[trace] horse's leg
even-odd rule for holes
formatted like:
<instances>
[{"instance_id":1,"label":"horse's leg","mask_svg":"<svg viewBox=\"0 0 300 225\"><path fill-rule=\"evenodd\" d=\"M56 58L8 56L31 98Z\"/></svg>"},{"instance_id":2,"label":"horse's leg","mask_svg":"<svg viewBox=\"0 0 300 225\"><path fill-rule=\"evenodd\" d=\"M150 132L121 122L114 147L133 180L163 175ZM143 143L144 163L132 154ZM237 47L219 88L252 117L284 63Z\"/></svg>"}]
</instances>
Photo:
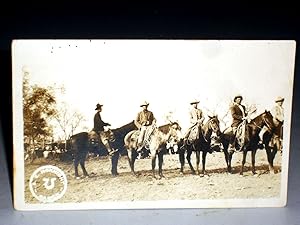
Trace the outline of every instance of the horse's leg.
<instances>
[{"instance_id":1,"label":"horse's leg","mask_svg":"<svg viewBox=\"0 0 300 225\"><path fill-rule=\"evenodd\" d=\"M191 158L192 150L188 149L187 151L187 155L186 158L190 167L190 168L192 172L192 174L195 174L195 171L193 167L191 162Z\"/></svg>"},{"instance_id":2,"label":"horse's leg","mask_svg":"<svg viewBox=\"0 0 300 225\"><path fill-rule=\"evenodd\" d=\"M184 164L185 164L185 160L184 155L185 157L185 151L182 149L180 149L179 154L179 159L181 166L180 170L180 174L183 174Z\"/></svg>"},{"instance_id":3,"label":"horse's leg","mask_svg":"<svg viewBox=\"0 0 300 225\"><path fill-rule=\"evenodd\" d=\"M78 180L79 176L78 169L79 161L78 156L75 156L74 163L75 174L75 178L77 178Z\"/></svg>"},{"instance_id":4,"label":"horse's leg","mask_svg":"<svg viewBox=\"0 0 300 225\"><path fill-rule=\"evenodd\" d=\"M156 178L155 173L156 159L156 153L151 153L152 167L152 172L153 178Z\"/></svg>"},{"instance_id":5,"label":"horse's leg","mask_svg":"<svg viewBox=\"0 0 300 225\"><path fill-rule=\"evenodd\" d=\"M136 174L134 170L134 162L135 160L134 155L134 151L132 149L128 149L127 151L127 155L130 168L133 175L137 175Z\"/></svg>"},{"instance_id":6,"label":"horse's leg","mask_svg":"<svg viewBox=\"0 0 300 225\"><path fill-rule=\"evenodd\" d=\"M252 169L252 174L255 175L256 174L255 167L255 161L256 149L255 149L251 151L251 155Z\"/></svg>"},{"instance_id":7,"label":"horse's leg","mask_svg":"<svg viewBox=\"0 0 300 225\"><path fill-rule=\"evenodd\" d=\"M274 145L273 151L271 153L271 157L272 167L273 165L274 159L278 151L279 149L280 151L280 140L277 140Z\"/></svg>"},{"instance_id":8,"label":"horse's leg","mask_svg":"<svg viewBox=\"0 0 300 225\"><path fill-rule=\"evenodd\" d=\"M232 157L234 152L230 151L228 154L228 172L231 173L232 173L232 166L231 168Z\"/></svg>"},{"instance_id":9,"label":"horse's leg","mask_svg":"<svg viewBox=\"0 0 300 225\"><path fill-rule=\"evenodd\" d=\"M117 152L115 153L111 156L111 165L112 167L111 172L112 176L116 176L118 175L117 168L119 157L119 153Z\"/></svg>"},{"instance_id":10,"label":"horse's leg","mask_svg":"<svg viewBox=\"0 0 300 225\"><path fill-rule=\"evenodd\" d=\"M195 154L196 152L196 169L198 176L200 173L199 169L200 159L200 151L196 151Z\"/></svg>"},{"instance_id":11,"label":"horse's leg","mask_svg":"<svg viewBox=\"0 0 300 225\"><path fill-rule=\"evenodd\" d=\"M159 173L160 178L164 177L162 172L163 158L163 153L161 150L158 154L158 159Z\"/></svg>"},{"instance_id":12,"label":"horse's leg","mask_svg":"<svg viewBox=\"0 0 300 225\"><path fill-rule=\"evenodd\" d=\"M265 144L265 148L266 152L269 165L269 170L271 174L274 174L273 159L272 155L272 151L270 147L266 145Z\"/></svg>"},{"instance_id":13,"label":"horse's leg","mask_svg":"<svg viewBox=\"0 0 300 225\"><path fill-rule=\"evenodd\" d=\"M245 165L247 152L246 150L243 150L243 156L241 168L240 173L240 175L243 175L244 165Z\"/></svg>"},{"instance_id":14,"label":"horse's leg","mask_svg":"<svg viewBox=\"0 0 300 225\"><path fill-rule=\"evenodd\" d=\"M227 168L227 172L229 173L233 172L232 171L231 165L232 153L228 151L229 143L227 140L224 140L222 144L223 144L224 150L223 148L226 164Z\"/></svg>"},{"instance_id":15,"label":"horse's leg","mask_svg":"<svg viewBox=\"0 0 300 225\"><path fill-rule=\"evenodd\" d=\"M88 174L85 167L85 162L87 151L86 154L83 154L80 160L80 163L83 173L84 176L88 176Z\"/></svg>"},{"instance_id":16,"label":"horse's leg","mask_svg":"<svg viewBox=\"0 0 300 225\"><path fill-rule=\"evenodd\" d=\"M202 170L200 176L203 176L207 174L206 171L205 167L206 165L206 161L207 151L203 151L202 154Z\"/></svg>"},{"instance_id":17,"label":"horse's leg","mask_svg":"<svg viewBox=\"0 0 300 225\"><path fill-rule=\"evenodd\" d=\"M224 148L224 154L227 168L227 172L229 173L233 172L231 170L231 163L230 163L228 150Z\"/></svg>"}]
</instances>

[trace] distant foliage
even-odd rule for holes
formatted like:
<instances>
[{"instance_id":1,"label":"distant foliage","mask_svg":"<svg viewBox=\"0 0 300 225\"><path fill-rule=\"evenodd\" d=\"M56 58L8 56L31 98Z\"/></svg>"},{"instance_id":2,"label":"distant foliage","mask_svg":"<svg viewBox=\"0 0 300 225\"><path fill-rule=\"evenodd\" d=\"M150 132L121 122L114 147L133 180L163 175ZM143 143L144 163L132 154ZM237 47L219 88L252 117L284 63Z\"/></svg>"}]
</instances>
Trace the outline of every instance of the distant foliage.
<instances>
[{"instance_id":1,"label":"distant foliage","mask_svg":"<svg viewBox=\"0 0 300 225\"><path fill-rule=\"evenodd\" d=\"M72 110L68 104L64 102L63 102L57 106L57 110L54 116L56 123L60 129L63 133L63 139L66 140L75 133L75 132L78 128L82 128L82 124L85 120L86 121L83 115L79 112Z\"/></svg>"},{"instance_id":2,"label":"distant foliage","mask_svg":"<svg viewBox=\"0 0 300 225\"><path fill-rule=\"evenodd\" d=\"M56 111L56 101L53 88L51 87L42 87L35 85L30 85L27 72L26 74L25 72L23 82L23 103L24 131L24 135L28 140L28 144L32 145L43 142L47 137L52 136L52 128L49 124L50 119L55 115Z\"/></svg>"}]
</instances>

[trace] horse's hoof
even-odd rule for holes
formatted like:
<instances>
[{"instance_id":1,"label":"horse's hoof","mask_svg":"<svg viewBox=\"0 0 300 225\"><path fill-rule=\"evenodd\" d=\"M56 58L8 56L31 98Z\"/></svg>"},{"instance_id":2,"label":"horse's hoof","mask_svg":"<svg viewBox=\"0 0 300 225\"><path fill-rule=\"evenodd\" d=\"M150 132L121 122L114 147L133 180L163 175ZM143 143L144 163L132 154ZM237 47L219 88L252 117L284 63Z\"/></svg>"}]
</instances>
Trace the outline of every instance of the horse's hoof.
<instances>
[{"instance_id":1,"label":"horse's hoof","mask_svg":"<svg viewBox=\"0 0 300 225\"><path fill-rule=\"evenodd\" d=\"M179 174L182 175L183 175L183 172L181 170Z\"/></svg>"},{"instance_id":2,"label":"horse's hoof","mask_svg":"<svg viewBox=\"0 0 300 225\"><path fill-rule=\"evenodd\" d=\"M137 177L138 177L138 174L134 172L133 171L132 176Z\"/></svg>"},{"instance_id":3,"label":"horse's hoof","mask_svg":"<svg viewBox=\"0 0 300 225\"><path fill-rule=\"evenodd\" d=\"M204 173L203 175L202 173L198 176L203 177L204 177Z\"/></svg>"},{"instance_id":4,"label":"horse's hoof","mask_svg":"<svg viewBox=\"0 0 300 225\"><path fill-rule=\"evenodd\" d=\"M75 179L79 180L81 178L79 176L75 176Z\"/></svg>"}]
</instances>

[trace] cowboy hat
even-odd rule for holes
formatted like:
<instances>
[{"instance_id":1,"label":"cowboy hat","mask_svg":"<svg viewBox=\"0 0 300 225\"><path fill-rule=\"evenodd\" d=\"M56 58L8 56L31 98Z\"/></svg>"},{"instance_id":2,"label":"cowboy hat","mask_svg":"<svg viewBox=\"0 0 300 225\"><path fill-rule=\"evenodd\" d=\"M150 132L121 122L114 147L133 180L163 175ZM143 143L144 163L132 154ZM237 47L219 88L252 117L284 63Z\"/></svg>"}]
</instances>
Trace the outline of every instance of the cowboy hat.
<instances>
[{"instance_id":1,"label":"cowboy hat","mask_svg":"<svg viewBox=\"0 0 300 225\"><path fill-rule=\"evenodd\" d=\"M104 105L102 105L98 103L97 104L95 110L101 109L100 108Z\"/></svg>"},{"instance_id":2,"label":"cowboy hat","mask_svg":"<svg viewBox=\"0 0 300 225\"><path fill-rule=\"evenodd\" d=\"M144 101L140 106L140 107L144 106L148 106L150 104L146 101Z\"/></svg>"},{"instance_id":3,"label":"cowboy hat","mask_svg":"<svg viewBox=\"0 0 300 225\"><path fill-rule=\"evenodd\" d=\"M284 98L279 96L278 96L275 101L276 102L283 102L284 100Z\"/></svg>"},{"instance_id":4,"label":"cowboy hat","mask_svg":"<svg viewBox=\"0 0 300 225\"><path fill-rule=\"evenodd\" d=\"M193 104L198 104L200 101L196 99L195 99L190 102L191 106Z\"/></svg>"},{"instance_id":5,"label":"cowboy hat","mask_svg":"<svg viewBox=\"0 0 300 225\"><path fill-rule=\"evenodd\" d=\"M235 96L233 101L235 102L237 98L241 98L242 101L243 99L244 98L240 95L237 95Z\"/></svg>"}]
</instances>

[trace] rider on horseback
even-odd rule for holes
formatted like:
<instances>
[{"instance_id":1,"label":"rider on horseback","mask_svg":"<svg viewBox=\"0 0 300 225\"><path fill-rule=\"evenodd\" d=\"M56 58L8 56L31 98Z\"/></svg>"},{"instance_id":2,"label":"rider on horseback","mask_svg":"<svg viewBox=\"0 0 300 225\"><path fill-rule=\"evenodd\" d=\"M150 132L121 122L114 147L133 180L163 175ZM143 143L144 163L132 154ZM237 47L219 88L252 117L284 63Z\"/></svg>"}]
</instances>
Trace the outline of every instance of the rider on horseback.
<instances>
[{"instance_id":1,"label":"rider on horseback","mask_svg":"<svg viewBox=\"0 0 300 225\"><path fill-rule=\"evenodd\" d=\"M96 106L95 110L97 110L97 111L94 116L94 126L93 131L95 131L99 136L101 141L108 151L109 155L112 155L114 152L114 150L112 149L106 136L104 133L104 127L106 126L110 126L110 124L108 123L103 122L100 114L102 111L102 105L98 103Z\"/></svg>"},{"instance_id":2,"label":"rider on horseback","mask_svg":"<svg viewBox=\"0 0 300 225\"><path fill-rule=\"evenodd\" d=\"M282 105L283 105L284 99L283 97L277 97L275 101L275 106L272 108L271 113L273 117L274 125L277 127L282 124L283 124L284 118L284 109ZM259 132L260 141L259 143L262 149L263 146L263 137L264 133L268 130L268 128L264 126L260 133ZM280 135L280 136L282 135L282 131ZM280 140L282 137L279 137Z\"/></svg>"},{"instance_id":3,"label":"rider on horseback","mask_svg":"<svg viewBox=\"0 0 300 225\"><path fill-rule=\"evenodd\" d=\"M138 147L137 152L141 151L144 146L144 139L146 131L152 124L156 122L156 120L152 112L148 110L149 103L145 101L139 106L143 108L143 110L139 112L136 118L135 123L138 128L139 128L140 132L138 139L137 146Z\"/></svg>"},{"instance_id":4,"label":"rider on horseback","mask_svg":"<svg viewBox=\"0 0 300 225\"><path fill-rule=\"evenodd\" d=\"M229 149L233 151L235 151L236 148L235 147L236 141L235 143L236 138L240 138L243 139L245 135L246 124L247 120L247 115L245 106L241 104L243 97L240 95L236 95L234 98L233 103L230 108L230 111L233 119L231 127L232 129L233 137L231 141L230 142ZM241 131L237 136L237 131L239 127Z\"/></svg>"},{"instance_id":5,"label":"rider on horseback","mask_svg":"<svg viewBox=\"0 0 300 225\"><path fill-rule=\"evenodd\" d=\"M190 104L192 107L191 111L190 112L190 123L191 125L187 131L187 132L185 135L184 142L186 143L190 136L191 132L193 129L197 129L197 131L196 138L199 134L199 132L203 123L204 119L203 113L201 109L198 108L198 103L201 102L197 100L193 100Z\"/></svg>"}]
</instances>

